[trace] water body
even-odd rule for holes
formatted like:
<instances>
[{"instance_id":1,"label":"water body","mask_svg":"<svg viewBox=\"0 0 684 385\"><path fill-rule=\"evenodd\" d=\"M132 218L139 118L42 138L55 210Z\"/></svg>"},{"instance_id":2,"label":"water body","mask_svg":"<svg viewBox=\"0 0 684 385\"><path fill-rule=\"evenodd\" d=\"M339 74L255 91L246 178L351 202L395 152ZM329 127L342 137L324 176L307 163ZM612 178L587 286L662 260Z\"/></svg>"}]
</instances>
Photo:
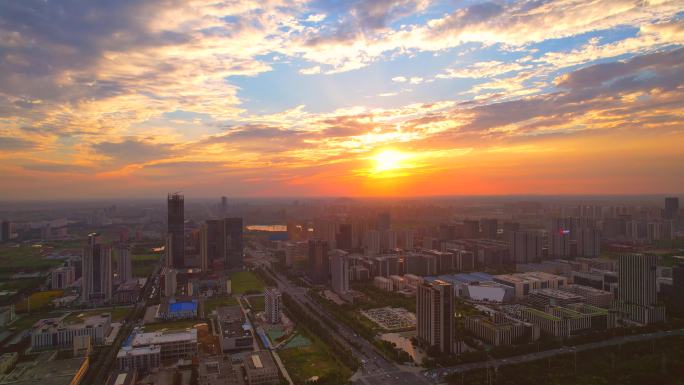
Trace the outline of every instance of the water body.
<instances>
[{"instance_id":1,"label":"water body","mask_svg":"<svg viewBox=\"0 0 684 385\"><path fill-rule=\"evenodd\" d=\"M285 225L248 225L250 226L246 226L246 229L250 231L276 232L286 232L287 230L287 226Z\"/></svg>"},{"instance_id":2,"label":"water body","mask_svg":"<svg viewBox=\"0 0 684 385\"><path fill-rule=\"evenodd\" d=\"M415 336L415 332L404 332L400 333L387 333L380 335L381 339L395 344L399 348L407 352L416 363L419 364L421 363L424 357L426 357L426 353L417 347L414 347L412 341L411 343L411 338Z\"/></svg>"}]
</instances>

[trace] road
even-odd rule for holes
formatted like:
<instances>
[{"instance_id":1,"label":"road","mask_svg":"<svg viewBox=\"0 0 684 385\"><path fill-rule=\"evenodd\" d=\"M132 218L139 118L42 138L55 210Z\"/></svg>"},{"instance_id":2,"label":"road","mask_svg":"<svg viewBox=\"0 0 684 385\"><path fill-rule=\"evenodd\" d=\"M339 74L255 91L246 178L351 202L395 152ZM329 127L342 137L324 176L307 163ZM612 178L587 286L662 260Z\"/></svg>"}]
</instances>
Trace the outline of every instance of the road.
<instances>
[{"instance_id":1,"label":"road","mask_svg":"<svg viewBox=\"0 0 684 385\"><path fill-rule=\"evenodd\" d=\"M431 380L434 383L440 383L444 381L444 377L451 374L466 372L477 369L483 369L489 367L496 367L527 362L534 361L558 355L584 351L605 347L618 345L626 343L644 341L672 336L684 336L684 328L678 330L657 332L620 337L608 340L568 347L547 350L539 352L499 359L458 365L450 367L430 370L424 372L424 376Z\"/></svg>"},{"instance_id":2,"label":"road","mask_svg":"<svg viewBox=\"0 0 684 385\"><path fill-rule=\"evenodd\" d=\"M352 378L355 383L361 385L390 385L403 384L410 385L430 384L420 373L406 370L385 358L371 343L359 336L351 329L328 314L326 310L315 301L308 296L306 289L293 284L284 276L271 270L265 269L278 284L278 289L282 292L287 293L307 311L309 316L326 325L332 325L336 328L331 328L331 334L344 346L350 349L354 355L362 364L360 369Z\"/></svg>"},{"instance_id":3,"label":"road","mask_svg":"<svg viewBox=\"0 0 684 385\"><path fill-rule=\"evenodd\" d=\"M129 335L132 331L133 327L143 318L148 298L155 283L154 277L158 272L161 266L161 262L153 273L149 276L144 287L142 288L140 298L134 308L129 314L125 321L112 345L103 347L96 361L92 363L82 382L84 384L104 384L106 381L116 361L116 356L122 343Z\"/></svg>"}]
</instances>

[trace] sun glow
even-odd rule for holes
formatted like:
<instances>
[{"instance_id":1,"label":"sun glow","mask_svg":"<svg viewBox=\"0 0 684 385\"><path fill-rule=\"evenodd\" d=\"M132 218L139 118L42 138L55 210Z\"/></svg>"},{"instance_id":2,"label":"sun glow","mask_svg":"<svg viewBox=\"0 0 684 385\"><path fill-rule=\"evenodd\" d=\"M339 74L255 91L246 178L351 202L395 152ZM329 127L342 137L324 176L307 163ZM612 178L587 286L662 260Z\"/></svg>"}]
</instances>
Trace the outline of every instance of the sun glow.
<instances>
[{"instance_id":1,"label":"sun glow","mask_svg":"<svg viewBox=\"0 0 684 385\"><path fill-rule=\"evenodd\" d=\"M407 155L395 150L385 150L380 152L373 157L375 164L374 170L376 173L380 173L388 171L397 170L405 167L404 162L407 157Z\"/></svg>"}]
</instances>

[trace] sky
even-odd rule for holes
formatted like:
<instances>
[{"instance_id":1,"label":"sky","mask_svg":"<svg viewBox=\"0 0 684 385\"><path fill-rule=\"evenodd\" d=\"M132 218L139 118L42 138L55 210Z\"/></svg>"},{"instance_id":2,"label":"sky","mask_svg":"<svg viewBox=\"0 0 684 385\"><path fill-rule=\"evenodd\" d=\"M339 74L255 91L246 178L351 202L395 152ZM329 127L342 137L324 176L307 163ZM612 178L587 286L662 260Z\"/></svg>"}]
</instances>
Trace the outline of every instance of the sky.
<instances>
[{"instance_id":1,"label":"sky","mask_svg":"<svg viewBox=\"0 0 684 385\"><path fill-rule=\"evenodd\" d=\"M684 192L684 3L680 0L538 0L534 1L326 0L190 1L186 0L106 1L0 1L0 199L41 199L153 197L176 191L199 197L504 195L513 194L660 194Z\"/></svg>"}]
</instances>

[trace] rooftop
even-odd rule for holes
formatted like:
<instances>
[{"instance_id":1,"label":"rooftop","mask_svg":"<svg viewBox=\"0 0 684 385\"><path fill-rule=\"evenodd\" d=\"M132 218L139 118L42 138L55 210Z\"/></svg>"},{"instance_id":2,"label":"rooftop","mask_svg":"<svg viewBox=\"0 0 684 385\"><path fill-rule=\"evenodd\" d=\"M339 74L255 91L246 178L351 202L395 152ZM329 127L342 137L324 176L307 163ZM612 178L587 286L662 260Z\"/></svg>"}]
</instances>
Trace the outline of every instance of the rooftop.
<instances>
[{"instance_id":1,"label":"rooftop","mask_svg":"<svg viewBox=\"0 0 684 385\"><path fill-rule=\"evenodd\" d=\"M195 328L185 331L159 332L137 333L132 341L131 346L138 347L150 345L154 345L186 341L197 342L197 331Z\"/></svg>"},{"instance_id":2,"label":"rooftop","mask_svg":"<svg viewBox=\"0 0 684 385\"><path fill-rule=\"evenodd\" d=\"M275 363L272 358L270 352L262 350L255 352L248 356L243 359L243 363L247 371L263 370L272 371L276 369Z\"/></svg>"},{"instance_id":3,"label":"rooftop","mask_svg":"<svg viewBox=\"0 0 684 385\"><path fill-rule=\"evenodd\" d=\"M531 294L535 295L539 295L555 299L564 300L576 300L580 303L583 299L583 297L579 295L566 291L557 289L549 288L544 289L536 290Z\"/></svg>"},{"instance_id":4,"label":"rooftop","mask_svg":"<svg viewBox=\"0 0 684 385\"><path fill-rule=\"evenodd\" d=\"M143 346L135 347L127 346L123 347L119 350L117 354L117 358L121 357L130 356L139 356L153 354L157 354L161 352L161 347L158 345L152 345L148 346Z\"/></svg>"}]
</instances>

